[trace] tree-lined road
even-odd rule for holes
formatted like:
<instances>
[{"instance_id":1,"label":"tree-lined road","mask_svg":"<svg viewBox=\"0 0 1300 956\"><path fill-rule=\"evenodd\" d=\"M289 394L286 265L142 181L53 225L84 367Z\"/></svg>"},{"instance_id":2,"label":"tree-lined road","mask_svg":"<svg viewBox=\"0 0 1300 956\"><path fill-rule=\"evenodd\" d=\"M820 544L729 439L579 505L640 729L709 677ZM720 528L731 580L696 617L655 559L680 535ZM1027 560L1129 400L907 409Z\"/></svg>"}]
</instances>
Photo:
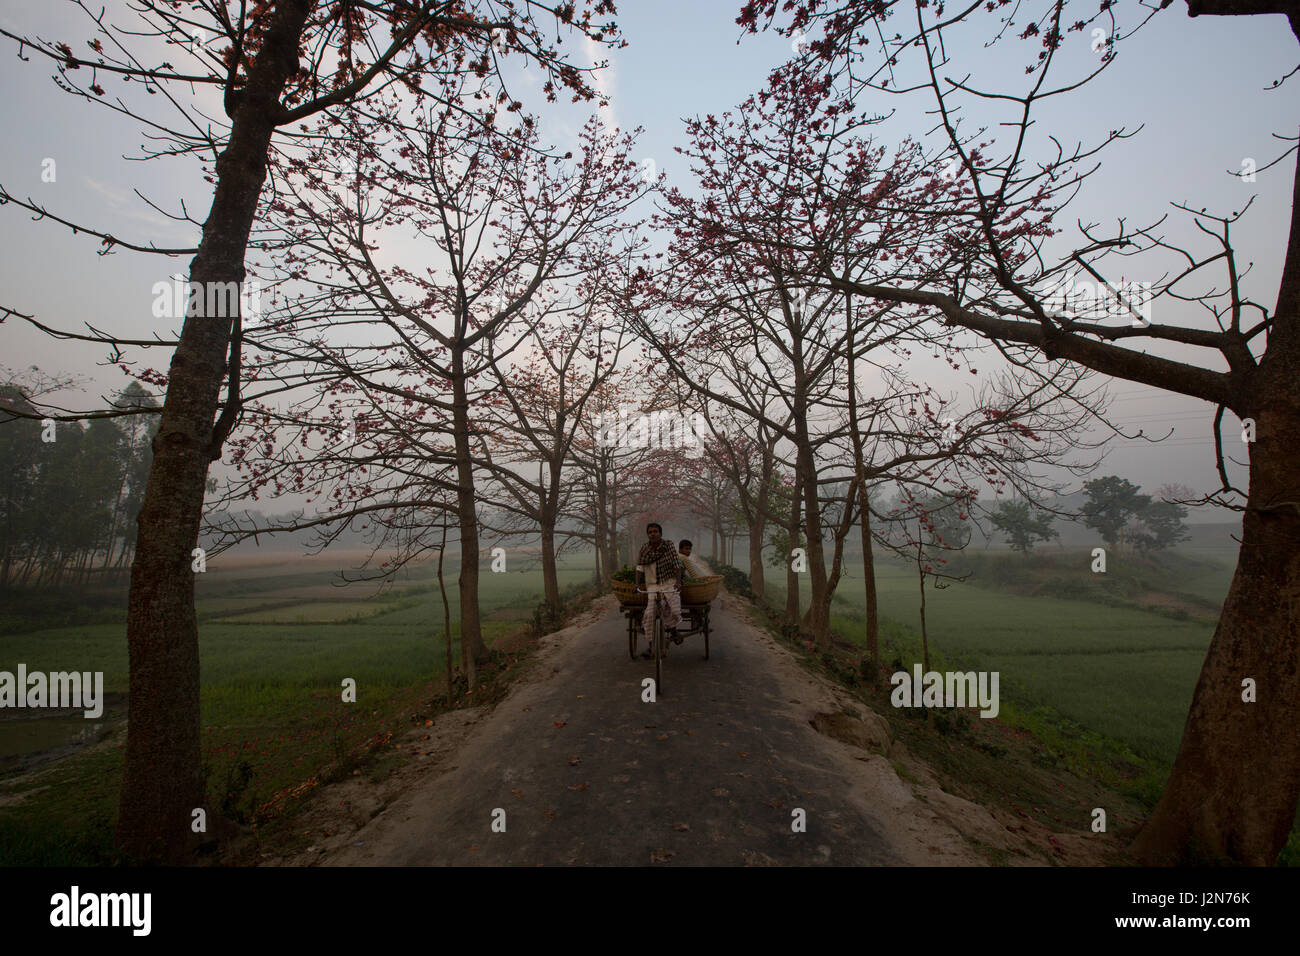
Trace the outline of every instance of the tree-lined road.
<instances>
[{"instance_id":1,"label":"tree-lined road","mask_svg":"<svg viewBox=\"0 0 1300 956\"><path fill-rule=\"evenodd\" d=\"M669 693L652 704L641 701L642 680L654 674L651 662L629 660L622 620L608 601L593 623L590 618L545 640L538 678L521 685L474 730L460 749L361 830L342 851L322 859L327 865L532 864L796 864L883 865L980 862L953 828L938 821L898 778L885 757L823 737L809 723L814 714L840 711L832 690L804 673L786 650L741 617L740 603L724 594L714 606L710 661L704 661L699 635L670 650L664 680ZM793 810L806 810L806 832L792 832ZM506 832L492 832L493 810L505 810Z\"/></svg>"}]
</instances>

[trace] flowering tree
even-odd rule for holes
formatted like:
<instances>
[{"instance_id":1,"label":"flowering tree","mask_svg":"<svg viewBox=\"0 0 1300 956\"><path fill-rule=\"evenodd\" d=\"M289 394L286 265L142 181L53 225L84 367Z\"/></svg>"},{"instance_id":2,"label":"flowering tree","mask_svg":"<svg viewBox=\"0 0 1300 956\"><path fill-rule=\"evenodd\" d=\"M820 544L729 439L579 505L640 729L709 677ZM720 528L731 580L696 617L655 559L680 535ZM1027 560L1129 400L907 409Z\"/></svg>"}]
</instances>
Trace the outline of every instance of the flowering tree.
<instances>
[{"instance_id":1,"label":"flowering tree","mask_svg":"<svg viewBox=\"0 0 1300 956\"><path fill-rule=\"evenodd\" d=\"M830 642L829 604L839 578L844 537L864 508L866 487L883 475L941 480L942 463L978 460L982 475L995 484L1028 460L1011 453L1026 435L1069 434L1052 402L1075 391L1080 376L1054 369L1036 385L999 387L958 423L942 420L946 405L931 386L912 384L904 366L918 348L976 375L973 349L959 350L949 334L912 306L880 305L852 291L856 286L921 269L940 271L961 259L978 228L972 221L937 228L926 210L935 202L974 208L959 186L934 171L916 144L905 144L891 156L861 135L869 123L853 116L850 102L830 97L828 88L794 69L775 71L769 86L732 113L688 121L689 155L702 195L668 191L663 222L673 237L662 276L647 280L643 308L631 314L639 335L700 398L775 437L794 474L811 595L804 625L824 647ZM1044 229L1042 196L1000 221L1009 233ZM824 287L823 268L846 280L836 290ZM835 551L829 567L823 549L828 531ZM1056 425L1030 426L1035 417L1054 418Z\"/></svg>"},{"instance_id":2,"label":"flowering tree","mask_svg":"<svg viewBox=\"0 0 1300 956\"><path fill-rule=\"evenodd\" d=\"M1290 187L1295 201L1276 301L1271 307L1246 295L1231 239L1250 203L1224 216L1175 202L1209 246L1208 251L1176 245L1159 228L1120 224L1113 233L1086 227L1063 255L1049 255L1043 231L1008 232L998 226L1009 212L1037 199L1076 192L1095 166L1084 168L1104 145L1133 133L1113 129L1101 144L1067 151L1059 145L1036 158L1033 142L1044 142L1040 104L1062 102L1113 61L1125 40L1171 2L1123 7L1111 0L1084 7L1059 0L1015 6L1020 39L1032 45L1022 90L987 90L955 60L963 43L1011 42L1009 0L959 6L890 0L816 0L793 7L780 29L813 34L797 67L807 82L857 98L868 92L924 97L936 116L947 159L974 210L935 206L932 219L975 228L964 253L939 271L918 271L878 283L847 282L823 260L821 282L884 302L928 305L952 328L967 328L1015 355L1073 362L1111 376L1201 399L1213 406L1220 490L1208 499L1243 511L1241 556L1197 684L1179 752L1161 800L1133 847L1149 864L1215 859L1248 864L1273 863L1292 829L1300 793L1300 737L1290 731L1300 723L1300 565L1291 558L1300 532L1300 468L1300 398L1292 384L1300 361L1300 167ZM1292 33L1300 39L1300 5L1294 0L1188 0L1189 16L1286 15ZM1111 323L1058 308L1055 289L1073 271L1085 272L1102 286ZM1112 256L1171 257L1177 265L1163 280L1135 293L1114 276ZM1250 485L1235 489L1224 463L1222 424L1228 410L1242 419ZM958 118L978 103L1003 111L1000 144L975 152ZM1074 75L1060 76L1058 53L1069 33L1099 34L1095 61ZM1151 321L1159 307L1190 300L1206 310L1203 324ZM776 0L749 0L739 14L741 27L756 31L775 21ZM1296 150L1293 144L1260 170L1276 166ZM1125 10L1137 26L1119 29ZM883 36L883 53L868 51Z\"/></svg>"},{"instance_id":3,"label":"flowering tree","mask_svg":"<svg viewBox=\"0 0 1300 956\"><path fill-rule=\"evenodd\" d=\"M77 230L99 238L104 252L121 248L174 255L191 254L188 281L197 289L227 289L244 282L250 233L258 217L269 155L304 120L397 86L414 98L463 109L444 84L462 74L498 78L498 56L517 55L543 70L549 94L566 87L579 97L595 98L585 72L559 55L550 20L599 42L618 42L615 28L592 21L613 9L609 0L579 10L574 4L545 8L485 0L463 2L326 0L201 0L189 4L149 0L98 11L77 0L90 36L49 40L2 29L24 59L55 64L61 88L140 122L155 145L149 155L195 155L214 193L196 248L172 250L126 240L108 230L76 224ZM198 534L209 463L217 458L240 413L241 311L227 300L213 309L206 294L191 297L171 362L155 450L140 515L128 615L131 715L117 837L123 851L140 858L182 860L196 838L190 826L192 811L203 804L199 740L199 665L191 556ZM70 226L68 219L0 189L0 199ZM103 83L133 81L133 97L109 96ZM497 82L485 104L513 105L504 85ZM224 109L224 120L212 117L210 105Z\"/></svg>"},{"instance_id":4,"label":"flowering tree","mask_svg":"<svg viewBox=\"0 0 1300 956\"><path fill-rule=\"evenodd\" d=\"M350 486L358 473L394 471L403 489L418 474L454 493L459 530L462 654L470 672L486 655L478 616L480 476L485 470L505 493L495 504L528 492L544 538L553 536L559 513L560 470L591 390L610 372L609 340L599 330L595 314L616 288L618 259L609 253L635 225L623 215L647 188L629 155L631 136L606 132L594 117L581 132L578 156L550 156L539 150L536 122L525 115L520 132L489 129L450 106L404 121L400 101L385 98L337 117L306 156L291 158L283 197L272 204L271 215L282 228L285 265L313 289L290 302L254 337L258 347L279 361L309 357L327 393L345 387L364 402L385 395L392 443L357 445L354 466L339 475ZM525 441L542 448L552 477L528 490L526 479L495 458L487 439L504 433L498 452ZM544 376L525 367L539 359L554 363L556 392L539 391ZM340 410L320 403L333 433L346 434ZM381 238L384 248L408 249L408 254L380 258ZM549 598L558 603L551 549ZM367 477L365 497L379 486ZM298 462L296 483L308 465Z\"/></svg>"},{"instance_id":5,"label":"flowering tree","mask_svg":"<svg viewBox=\"0 0 1300 956\"><path fill-rule=\"evenodd\" d=\"M539 532L545 601L553 620L559 620L560 604L557 565L557 533L562 516L574 516L578 509L576 489L576 449L594 397L615 373L624 347L624 334L604 321L611 291L618 289L625 256L611 255L576 287L543 306L548 321L535 325L528 348L507 368L496 362L489 368L499 384L495 403L486 403L483 430L492 436L482 442L484 464L497 490L489 495L530 534ZM590 539L590 535L566 536L565 540Z\"/></svg>"}]
</instances>

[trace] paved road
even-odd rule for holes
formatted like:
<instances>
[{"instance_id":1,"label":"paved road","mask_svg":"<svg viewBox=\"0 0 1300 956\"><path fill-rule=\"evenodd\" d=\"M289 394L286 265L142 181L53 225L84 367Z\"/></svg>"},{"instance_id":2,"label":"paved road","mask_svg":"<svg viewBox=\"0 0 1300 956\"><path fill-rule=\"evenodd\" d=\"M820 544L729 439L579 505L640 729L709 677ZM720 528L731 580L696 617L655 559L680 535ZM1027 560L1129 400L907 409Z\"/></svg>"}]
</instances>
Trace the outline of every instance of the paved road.
<instances>
[{"instance_id":1,"label":"paved road","mask_svg":"<svg viewBox=\"0 0 1300 956\"><path fill-rule=\"evenodd\" d=\"M840 865L971 862L961 838L909 817L918 806L884 758L824 737L808 723L813 713L839 709L831 691L799 669L788 652L743 619L739 605L724 594L714 606L710 661L704 661L699 635L670 650L664 678L667 692L654 703L642 702L642 679L653 675L653 662L629 660L625 632L611 597L598 620L551 636L540 654L541 678L521 685L473 730L443 773L432 772L352 837L353 844L321 861L328 865L527 864L823 864ZM505 810L505 833L492 832L494 810ZM806 813L806 832L792 830L796 807Z\"/></svg>"}]
</instances>

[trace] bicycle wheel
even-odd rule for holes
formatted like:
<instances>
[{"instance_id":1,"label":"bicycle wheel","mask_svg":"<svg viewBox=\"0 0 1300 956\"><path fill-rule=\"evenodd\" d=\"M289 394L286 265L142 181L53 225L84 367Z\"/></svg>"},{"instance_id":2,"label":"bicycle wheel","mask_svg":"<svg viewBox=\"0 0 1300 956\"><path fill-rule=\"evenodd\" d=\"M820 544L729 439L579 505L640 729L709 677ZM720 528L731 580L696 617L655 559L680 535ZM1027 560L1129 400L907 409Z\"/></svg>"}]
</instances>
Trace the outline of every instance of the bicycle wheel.
<instances>
[{"instance_id":1,"label":"bicycle wheel","mask_svg":"<svg viewBox=\"0 0 1300 956\"><path fill-rule=\"evenodd\" d=\"M629 655L631 660L635 661L637 658L636 648L637 638L636 617L632 614L628 614L627 618Z\"/></svg>"},{"instance_id":2,"label":"bicycle wheel","mask_svg":"<svg viewBox=\"0 0 1300 956\"><path fill-rule=\"evenodd\" d=\"M654 625L653 646L655 661L655 686L657 695L663 692L662 672L663 668L664 643L664 633L661 615L656 614Z\"/></svg>"}]
</instances>

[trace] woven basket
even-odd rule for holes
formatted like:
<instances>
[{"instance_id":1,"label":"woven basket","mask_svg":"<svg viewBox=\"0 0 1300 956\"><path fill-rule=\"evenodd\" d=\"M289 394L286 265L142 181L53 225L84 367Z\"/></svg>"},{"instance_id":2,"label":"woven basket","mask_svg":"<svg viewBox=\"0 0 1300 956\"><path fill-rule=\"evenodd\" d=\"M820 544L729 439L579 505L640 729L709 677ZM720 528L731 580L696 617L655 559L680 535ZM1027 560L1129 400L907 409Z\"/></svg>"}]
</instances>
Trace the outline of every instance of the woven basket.
<instances>
[{"instance_id":1,"label":"woven basket","mask_svg":"<svg viewBox=\"0 0 1300 956\"><path fill-rule=\"evenodd\" d=\"M681 604L707 604L717 597L723 580L721 575L712 575L684 583L681 590Z\"/></svg>"},{"instance_id":2,"label":"woven basket","mask_svg":"<svg viewBox=\"0 0 1300 956\"><path fill-rule=\"evenodd\" d=\"M626 582L616 581L611 583L613 591L623 605L639 605L643 606L647 604L647 595L643 593L638 593L635 582Z\"/></svg>"}]
</instances>

